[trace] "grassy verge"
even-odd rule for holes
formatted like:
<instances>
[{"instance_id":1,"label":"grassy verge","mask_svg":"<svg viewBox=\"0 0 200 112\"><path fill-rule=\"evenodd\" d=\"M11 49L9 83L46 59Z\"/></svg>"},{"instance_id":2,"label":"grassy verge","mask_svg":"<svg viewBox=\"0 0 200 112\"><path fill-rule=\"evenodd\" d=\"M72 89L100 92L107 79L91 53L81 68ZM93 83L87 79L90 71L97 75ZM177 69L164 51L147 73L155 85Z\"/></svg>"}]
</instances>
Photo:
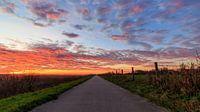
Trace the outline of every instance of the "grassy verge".
<instances>
[{"instance_id":1,"label":"grassy verge","mask_svg":"<svg viewBox=\"0 0 200 112\"><path fill-rule=\"evenodd\" d=\"M15 96L10 97L5 99L0 100L0 112L25 112L41 104L51 100L54 99L56 99L58 95L71 88L89 79L91 77L84 77L79 79L65 83L52 87L40 90L39 91L33 92L22 94Z\"/></svg>"},{"instance_id":2,"label":"grassy verge","mask_svg":"<svg viewBox=\"0 0 200 112\"><path fill-rule=\"evenodd\" d=\"M171 91L167 90L163 90L162 88L152 85L147 82L147 79L148 77L144 75L138 75L135 77L135 81L132 81L131 76L117 76L109 75L107 76L102 76L103 78L112 82L134 93L138 94L159 105L164 107L173 112L200 112L200 103L198 100L198 96L195 96L189 97L185 95L179 94L175 94Z\"/></svg>"}]
</instances>

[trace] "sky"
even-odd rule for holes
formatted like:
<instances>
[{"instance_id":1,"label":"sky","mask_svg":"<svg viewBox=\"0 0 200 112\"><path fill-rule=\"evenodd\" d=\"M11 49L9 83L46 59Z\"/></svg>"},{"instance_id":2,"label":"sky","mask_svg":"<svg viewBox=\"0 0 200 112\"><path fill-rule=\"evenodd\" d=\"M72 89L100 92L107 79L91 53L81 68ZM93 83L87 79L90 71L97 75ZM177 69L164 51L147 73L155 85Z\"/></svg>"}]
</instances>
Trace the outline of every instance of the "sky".
<instances>
[{"instance_id":1,"label":"sky","mask_svg":"<svg viewBox=\"0 0 200 112\"><path fill-rule=\"evenodd\" d=\"M0 74L15 73L56 74L91 74L109 72L118 69L123 69L127 72L129 72L133 66L136 70L149 70L153 68L153 63L158 62L161 67L169 67L173 68L184 62L193 62L195 59L195 53L200 50L200 0L0 0Z\"/></svg>"}]
</instances>

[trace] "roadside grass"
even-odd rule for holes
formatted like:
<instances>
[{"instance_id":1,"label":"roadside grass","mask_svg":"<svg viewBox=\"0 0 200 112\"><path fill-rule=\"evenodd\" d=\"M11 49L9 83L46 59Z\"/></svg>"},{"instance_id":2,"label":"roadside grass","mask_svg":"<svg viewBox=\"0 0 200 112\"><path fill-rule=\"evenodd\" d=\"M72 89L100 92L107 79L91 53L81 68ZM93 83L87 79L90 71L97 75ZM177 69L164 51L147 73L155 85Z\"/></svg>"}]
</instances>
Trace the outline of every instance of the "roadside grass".
<instances>
[{"instance_id":1,"label":"roadside grass","mask_svg":"<svg viewBox=\"0 0 200 112\"><path fill-rule=\"evenodd\" d=\"M91 76L87 76L76 80L61 84L57 85L58 86L51 87L44 89L38 91L21 94L14 96L13 96L0 100L0 112L26 112L39 105L51 100L56 99L58 95L59 95L67 90L68 90L81 83L89 79L90 77Z\"/></svg>"},{"instance_id":2,"label":"roadside grass","mask_svg":"<svg viewBox=\"0 0 200 112\"><path fill-rule=\"evenodd\" d=\"M51 87L74 80L81 78L81 76L67 76L61 75L57 76L53 75L43 75L25 74L16 74L18 75L12 74L0 74L0 100L4 98L6 98L12 96L29 92L33 92L36 91L50 87Z\"/></svg>"},{"instance_id":3,"label":"roadside grass","mask_svg":"<svg viewBox=\"0 0 200 112\"><path fill-rule=\"evenodd\" d=\"M116 84L132 92L144 97L153 102L159 105L164 107L170 111L175 112L200 112L200 94L195 96L188 96L184 94L177 94L172 91L168 90L164 90L160 87L149 84L147 80L148 80L149 77L145 75L136 75L135 77L135 81L132 81L132 76L128 75L123 75L125 76L119 75L106 75L101 77Z\"/></svg>"}]
</instances>

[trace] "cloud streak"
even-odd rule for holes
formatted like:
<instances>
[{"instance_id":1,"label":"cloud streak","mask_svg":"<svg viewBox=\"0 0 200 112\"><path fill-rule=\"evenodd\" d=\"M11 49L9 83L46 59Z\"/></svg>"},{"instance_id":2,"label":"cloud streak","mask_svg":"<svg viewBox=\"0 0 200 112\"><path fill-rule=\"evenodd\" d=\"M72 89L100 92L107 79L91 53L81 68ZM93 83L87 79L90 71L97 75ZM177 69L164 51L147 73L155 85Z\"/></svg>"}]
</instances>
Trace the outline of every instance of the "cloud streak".
<instances>
[{"instance_id":1,"label":"cloud streak","mask_svg":"<svg viewBox=\"0 0 200 112\"><path fill-rule=\"evenodd\" d=\"M63 32L62 34L70 38L78 38L80 36L78 34L72 33Z\"/></svg>"}]
</instances>

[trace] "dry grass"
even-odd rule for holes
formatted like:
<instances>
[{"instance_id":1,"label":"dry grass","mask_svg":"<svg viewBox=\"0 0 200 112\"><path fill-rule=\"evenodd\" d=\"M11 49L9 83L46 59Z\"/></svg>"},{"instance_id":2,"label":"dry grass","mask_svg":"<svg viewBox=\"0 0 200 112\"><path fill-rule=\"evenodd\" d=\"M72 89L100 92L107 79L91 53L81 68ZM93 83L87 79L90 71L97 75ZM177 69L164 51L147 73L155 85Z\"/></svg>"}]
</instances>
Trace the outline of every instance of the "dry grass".
<instances>
[{"instance_id":1,"label":"dry grass","mask_svg":"<svg viewBox=\"0 0 200 112\"><path fill-rule=\"evenodd\" d=\"M200 68L196 65L192 64L188 65L182 64L178 70L170 70L166 69L166 68L159 71L153 71L143 72L142 75L136 75L134 80L133 82L132 77L130 74L126 74L122 75L122 74L115 75L111 74L107 74L103 77L108 80L133 92L138 93L138 94L147 98L152 101L169 109L172 111L177 112L200 112Z\"/></svg>"},{"instance_id":2,"label":"dry grass","mask_svg":"<svg viewBox=\"0 0 200 112\"><path fill-rule=\"evenodd\" d=\"M180 99L175 102L174 106L182 108L184 108L185 111L191 112L196 111L200 111L200 69L194 69L192 64L190 67L191 68L186 68L186 66L185 65L181 65L181 68L177 71L164 71L166 72L160 71L162 73L157 73L157 75L149 75L148 78L145 79L145 83L150 84L148 85L153 85L153 87L158 88L160 91L160 93L166 93L167 91L167 96L159 100L168 99ZM172 95L176 95L175 97Z\"/></svg>"},{"instance_id":3,"label":"dry grass","mask_svg":"<svg viewBox=\"0 0 200 112\"><path fill-rule=\"evenodd\" d=\"M180 94L189 96L193 96L198 95L198 94L200 91L200 69L196 69L190 68L191 69L181 68L180 70L176 71L171 71L167 70L158 72L156 76L151 73L148 74L149 77L145 81L152 85L160 88L164 91L170 91L176 94Z\"/></svg>"},{"instance_id":4,"label":"dry grass","mask_svg":"<svg viewBox=\"0 0 200 112\"><path fill-rule=\"evenodd\" d=\"M30 92L38 90L45 88L54 86L59 84L62 83L74 80L79 78L81 77L75 76L43 76L25 75L0 75L0 99L3 98L19 94L23 93Z\"/></svg>"}]
</instances>

